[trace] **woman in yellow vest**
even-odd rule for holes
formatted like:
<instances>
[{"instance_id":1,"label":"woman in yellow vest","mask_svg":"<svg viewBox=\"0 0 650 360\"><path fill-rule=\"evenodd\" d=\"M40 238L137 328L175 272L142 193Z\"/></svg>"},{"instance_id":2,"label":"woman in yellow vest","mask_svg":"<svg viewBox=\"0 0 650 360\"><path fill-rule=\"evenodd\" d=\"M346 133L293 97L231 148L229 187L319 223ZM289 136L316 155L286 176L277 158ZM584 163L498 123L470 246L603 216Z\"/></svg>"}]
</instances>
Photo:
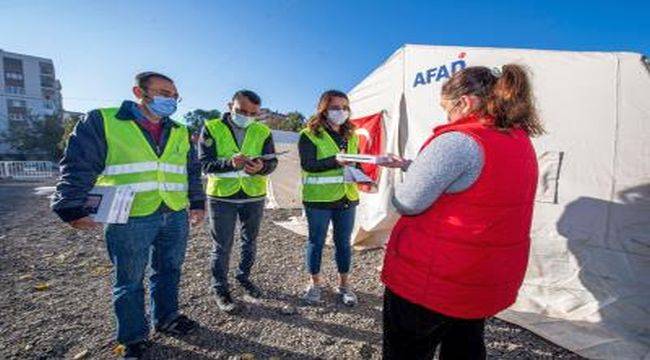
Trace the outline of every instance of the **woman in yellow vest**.
<instances>
[{"instance_id":1,"label":"woman in yellow vest","mask_svg":"<svg viewBox=\"0 0 650 360\"><path fill-rule=\"evenodd\" d=\"M356 184L344 182L344 168L347 164L336 160L336 153L357 153L358 140L354 132L353 125L348 121L350 116L349 101L345 93L335 90L329 90L322 94L317 108L317 112L302 132L299 141L299 150L303 172L302 181L302 195L309 227L309 233L306 251L306 264L312 280L303 296L304 301L311 304L320 303L323 286L320 274L322 252L330 222L332 222L335 247L335 257L339 275L339 282L336 291L342 303L349 306L357 305L357 297L350 289L348 279L351 266L351 246L350 239L355 217L355 209L358 204L358 195Z\"/></svg>"}]
</instances>

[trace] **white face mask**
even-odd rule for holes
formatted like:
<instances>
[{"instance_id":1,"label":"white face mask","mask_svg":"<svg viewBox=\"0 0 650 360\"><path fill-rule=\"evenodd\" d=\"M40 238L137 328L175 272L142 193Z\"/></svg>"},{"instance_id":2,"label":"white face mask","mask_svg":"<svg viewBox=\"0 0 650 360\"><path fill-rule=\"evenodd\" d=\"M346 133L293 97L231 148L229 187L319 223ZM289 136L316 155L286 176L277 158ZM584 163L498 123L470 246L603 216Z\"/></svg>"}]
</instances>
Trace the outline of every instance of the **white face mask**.
<instances>
[{"instance_id":1,"label":"white face mask","mask_svg":"<svg viewBox=\"0 0 650 360\"><path fill-rule=\"evenodd\" d=\"M327 114L327 118L329 122L335 125L341 125L347 121L349 117L349 112L345 110L328 110Z\"/></svg>"},{"instance_id":2,"label":"white face mask","mask_svg":"<svg viewBox=\"0 0 650 360\"><path fill-rule=\"evenodd\" d=\"M234 124L241 128L245 128L251 124L255 119L255 117L251 117L242 115L236 112L236 110L233 110L231 118Z\"/></svg>"}]
</instances>

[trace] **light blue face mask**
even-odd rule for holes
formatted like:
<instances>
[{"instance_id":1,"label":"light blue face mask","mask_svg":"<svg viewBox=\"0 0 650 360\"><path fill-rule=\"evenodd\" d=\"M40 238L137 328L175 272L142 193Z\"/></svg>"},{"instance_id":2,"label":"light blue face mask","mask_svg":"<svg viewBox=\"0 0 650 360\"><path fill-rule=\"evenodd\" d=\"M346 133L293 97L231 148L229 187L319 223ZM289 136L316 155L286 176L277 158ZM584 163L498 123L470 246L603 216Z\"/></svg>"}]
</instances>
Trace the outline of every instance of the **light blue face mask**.
<instances>
[{"instance_id":1,"label":"light blue face mask","mask_svg":"<svg viewBox=\"0 0 650 360\"><path fill-rule=\"evenodd\" d=\"M249 126L251 123L255 121L255 117L251 117L242 115L236 112L236 110L232 112L232 116L231 118L233 122L236 125L241 128L245 128Z\"/></svg>"},{"instance_id":2,"label":"light blue face mask","mask_svg":"<svg viewBox=\"0 0 650 360\"><path fill-rule=\"evenodd\" d=\"M153 96L152 101L146 104L147 108L155 115L161 117L167 117L173 114L177 109L177 101L175 98L160 96Z\"/></svg>"}]
</instances>

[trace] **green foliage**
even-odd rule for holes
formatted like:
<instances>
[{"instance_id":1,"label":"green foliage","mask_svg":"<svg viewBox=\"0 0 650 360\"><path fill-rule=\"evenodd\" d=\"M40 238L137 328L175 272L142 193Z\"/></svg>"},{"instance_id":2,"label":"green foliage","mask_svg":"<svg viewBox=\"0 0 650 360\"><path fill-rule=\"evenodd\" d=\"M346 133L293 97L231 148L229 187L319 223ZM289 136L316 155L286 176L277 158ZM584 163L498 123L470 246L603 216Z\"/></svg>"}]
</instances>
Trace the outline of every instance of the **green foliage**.
<instances>
[{"instance_id":1,"label":"green foliage","mask_svg":"<svg viewBox=\"0 0 650 360\"><path fill-rule=\"evenodd\" d=\"M305 124L304 125L305 117L300 113L296 111L284 115L277 113L271 113L263 120L271 129L276 130L290 131L297 132L304 128Z\"/></svg>"},{"instance_id":2,"label":"green foliage","mask_svg":"<svg viewBox=\"0 0 650 360\"><path fill-rule=\"evenodd\" d=\"M69 138L78 122L83 119L83 115L78 115L76 116L71 116L63 120L63 133L57 146L61 151L65 150Z\"/></svg>"},{"instance_id":3,"label":"green foliage","mask_svg":"<svg viewBox=\"0 0 650 360\"><path fill-rule=\"evenodd\" d=\"M60 114L48 116L29 116L25 121L14 121L10 122L8 130L3 132L0 136L4 142L8 143L11 148L24 155L43 158L50 160L58 160L62 154L62 149L59 145L65 131L62 122Z\"/></svg>"},{"instance_id":4,"label":"green foliage","mask_svg":"<svg viewBox=\"0 0 650 360\"><path fill-rule=\"evenodd\" d=\"M196 109L187 113L183 117L191 133L198 133L206 120L208 120L221 117L221 112L215 109L211 110Z\"/></svg>"},{"instance_id":5,"label":"green foliage","mask_svg":"<svg viewBox=\"0 0 650 360\"><path fill-rule=\"evenodd\" d=\"M283 123L283 129L280 130L292 131L297 132L301 130L305 127L305 118L300 112L294 111L288 113L284 122Z\"/></svg>"}]
</instances>

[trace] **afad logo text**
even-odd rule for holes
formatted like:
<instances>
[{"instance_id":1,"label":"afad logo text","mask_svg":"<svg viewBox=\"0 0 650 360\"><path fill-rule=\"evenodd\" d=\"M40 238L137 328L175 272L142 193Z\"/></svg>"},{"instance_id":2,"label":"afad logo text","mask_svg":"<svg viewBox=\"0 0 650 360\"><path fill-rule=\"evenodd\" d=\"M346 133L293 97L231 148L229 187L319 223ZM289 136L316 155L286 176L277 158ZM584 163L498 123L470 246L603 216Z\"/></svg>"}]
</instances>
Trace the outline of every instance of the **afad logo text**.
<instances>
[{"instance_id":1,"label":"afad logo text","mask_svg":"<svg viewBox=\"0 0 650 360\"><path fill-rule=\"evenodd\" d=\"M418 72L415 77L413 84L414 88L420 85L427 85L433 82L438 82L443 79L449 79L451 75L467 67L466 62L464 59L466 56L466 52L461 52L458 56L458 60L453 61L449 64L444 64L436 67L430 68L425 71Z\"/></svg>"}]
</instances>

